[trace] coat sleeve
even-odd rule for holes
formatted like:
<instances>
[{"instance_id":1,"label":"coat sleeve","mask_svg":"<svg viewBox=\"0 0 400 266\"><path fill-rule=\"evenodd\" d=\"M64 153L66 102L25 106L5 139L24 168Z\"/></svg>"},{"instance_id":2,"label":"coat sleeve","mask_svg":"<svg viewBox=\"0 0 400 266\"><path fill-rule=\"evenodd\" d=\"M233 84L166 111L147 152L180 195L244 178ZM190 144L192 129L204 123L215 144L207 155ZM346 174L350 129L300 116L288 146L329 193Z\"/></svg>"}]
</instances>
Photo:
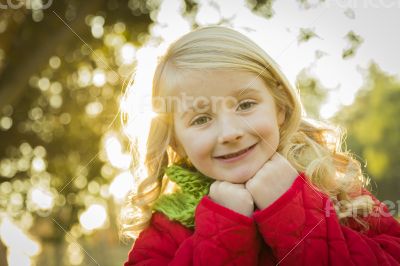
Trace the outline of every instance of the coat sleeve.
<instances>
[{"instance_id":1,"label":"coat sleeve","mask_svg":"<svg viewBox=\"0 0 400 266\"><path fill-rule=\"evenodd\" d=\"M218 265L257 265L258 261L258 254L262 241L257 232L256 225L253 219L242 215L224 207L214 202L207 196L202 198L196 209L195 218L195 230L192 231L184 227L179 223L170 221L167 217L160 213L153 214L151 225L140 234L128 256L128 260L124 266L139 265L178 265L182 266L187 265L205 265L209 266Z\"/></svg>"},{"instance_id":2,"label":"coat sleeve","mask_svg":"<svg viewBox=\"0 0 400 266\"><path fill-rule=\"evenodd\" d=\"M369 225L368 231L362 232L351 226L345 226L340 224L332 203L328 197L311 186L306 180L305 174L300 174L289 189L271 205L264 209L253 214L255 220L266 244L270 246L280 265L400 265L400 224L391 216L386 207L372 196L376 204L374 212L368 216L363 218Z\"/></svg>"}]
</instances>

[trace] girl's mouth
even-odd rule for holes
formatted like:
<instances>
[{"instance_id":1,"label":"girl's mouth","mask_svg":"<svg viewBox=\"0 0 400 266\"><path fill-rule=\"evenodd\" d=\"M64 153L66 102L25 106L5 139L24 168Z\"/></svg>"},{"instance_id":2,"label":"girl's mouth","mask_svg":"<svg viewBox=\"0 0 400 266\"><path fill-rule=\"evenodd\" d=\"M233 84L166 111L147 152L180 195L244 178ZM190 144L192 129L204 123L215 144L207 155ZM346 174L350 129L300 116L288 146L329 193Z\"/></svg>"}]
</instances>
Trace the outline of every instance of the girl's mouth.
<instances>
[{"instance_id":1,"label":"girl's mouth","mask_svg":"<svg viewBox=\"0 0 400 266\"><path fill-rule=\"evenodd\" d=\"M230 162L235 161L244 157L248 155L254 148L257 144L257 143L247 148L242 150L235 153L230 154L222 156L219 156L215 158L221 160L225 162Z\"/></svg>"}]
</instances>

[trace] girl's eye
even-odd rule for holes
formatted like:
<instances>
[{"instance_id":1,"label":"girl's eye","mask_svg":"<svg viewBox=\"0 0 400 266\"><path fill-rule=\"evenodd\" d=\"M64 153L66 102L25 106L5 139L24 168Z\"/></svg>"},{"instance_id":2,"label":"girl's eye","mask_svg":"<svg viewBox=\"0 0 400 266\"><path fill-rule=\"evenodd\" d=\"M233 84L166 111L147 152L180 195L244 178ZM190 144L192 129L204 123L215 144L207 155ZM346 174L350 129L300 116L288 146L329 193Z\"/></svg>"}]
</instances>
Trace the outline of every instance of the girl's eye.
<instances>
[{"instance_id":1,"label":"girl's eye","mask_svg":"<svg viewBox=\"0 0 400 266\"><path fill-rule=\"evenodd\" d=\"M253 101L245 101L241 103L240 103L238 107L238 109L245 110L249 109L254 105L257 103Z\"/></svg>"},{"instance_id":2,"label":"girl's eye","mask_svg":"<svg viewBox=\"0 0 400 266\"><path fill-rule=\"evenodd\" d=\"M189 124L192 126L193 125L200 125L204 124L208 122L208 118L209 119L211 118L206 116L203 116L199 117Z\"/></svg>"}]
</instances>

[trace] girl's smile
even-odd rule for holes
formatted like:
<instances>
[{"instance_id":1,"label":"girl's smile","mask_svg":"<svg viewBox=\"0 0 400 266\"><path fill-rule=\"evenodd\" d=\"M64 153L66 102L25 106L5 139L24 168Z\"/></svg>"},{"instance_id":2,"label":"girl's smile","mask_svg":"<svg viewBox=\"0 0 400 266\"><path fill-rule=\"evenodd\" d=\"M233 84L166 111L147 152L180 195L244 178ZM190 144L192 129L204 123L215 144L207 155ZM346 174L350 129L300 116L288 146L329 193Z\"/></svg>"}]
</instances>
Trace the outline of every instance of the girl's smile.
<instances>
[{"instance_id":1,"label":"girl's smile","mask_svg":"<svg viewBox=\"0 0 400 266\"><path fill-rule=\"evenodd\" d=\"M228 162L226 163L232 162L236 162L250 154L257 144L258 143L254 144L249 147L243 149L237 152L227 154L219 156L216 156L215 158L222 161L223 162Z\"/></svg>"},{"instance_id":2,"label":"girl's smile","mask_svg":"<svg viewBox=\"0 0 400 266\"><path fill-rule=\"evenodd\" d=\"M195 71L179 73L176 84L172 89L173 95L178 98L184 93L187 99L191 99L190 103L181 104L185 107L174 112L174 136L175 150L182 156L187 156L195 167L204 174L214 179L238 183L244 183L251 178L276 151L279 143L279 126L283 123L285 116L283 111L277 112L274 100L262 78L253 73L241 71L215 70L213 71ZM221 100L215 104L215 99Z\"/></svg>"}]
</instances>

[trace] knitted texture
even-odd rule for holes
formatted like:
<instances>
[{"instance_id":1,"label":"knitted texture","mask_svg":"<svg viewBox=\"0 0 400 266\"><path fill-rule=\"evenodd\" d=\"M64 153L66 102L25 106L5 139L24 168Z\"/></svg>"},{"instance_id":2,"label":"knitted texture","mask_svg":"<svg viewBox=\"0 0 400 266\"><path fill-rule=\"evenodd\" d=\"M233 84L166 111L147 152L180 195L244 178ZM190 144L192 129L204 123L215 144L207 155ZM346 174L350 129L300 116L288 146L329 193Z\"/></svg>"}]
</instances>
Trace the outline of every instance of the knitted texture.
<instances>
[{"instance_id":1,"label":"knitted texture","mask_svg":"<svg viewBox=\"0 0 400 266\"><path fill-rule=\"evenodd\" d=\"M195 169L191 170L178 164L173 164L165 169L165 173L171 181L175 182L179 186L180 190L172 194L164 195L160 196L153 206L153 210L159 211L166 215L171 220L177 221L189 228L194 228L194 216L196 207L204 195L208 195L210 186L214 180L202 174Z\"/></svg>"}]
</instances>

